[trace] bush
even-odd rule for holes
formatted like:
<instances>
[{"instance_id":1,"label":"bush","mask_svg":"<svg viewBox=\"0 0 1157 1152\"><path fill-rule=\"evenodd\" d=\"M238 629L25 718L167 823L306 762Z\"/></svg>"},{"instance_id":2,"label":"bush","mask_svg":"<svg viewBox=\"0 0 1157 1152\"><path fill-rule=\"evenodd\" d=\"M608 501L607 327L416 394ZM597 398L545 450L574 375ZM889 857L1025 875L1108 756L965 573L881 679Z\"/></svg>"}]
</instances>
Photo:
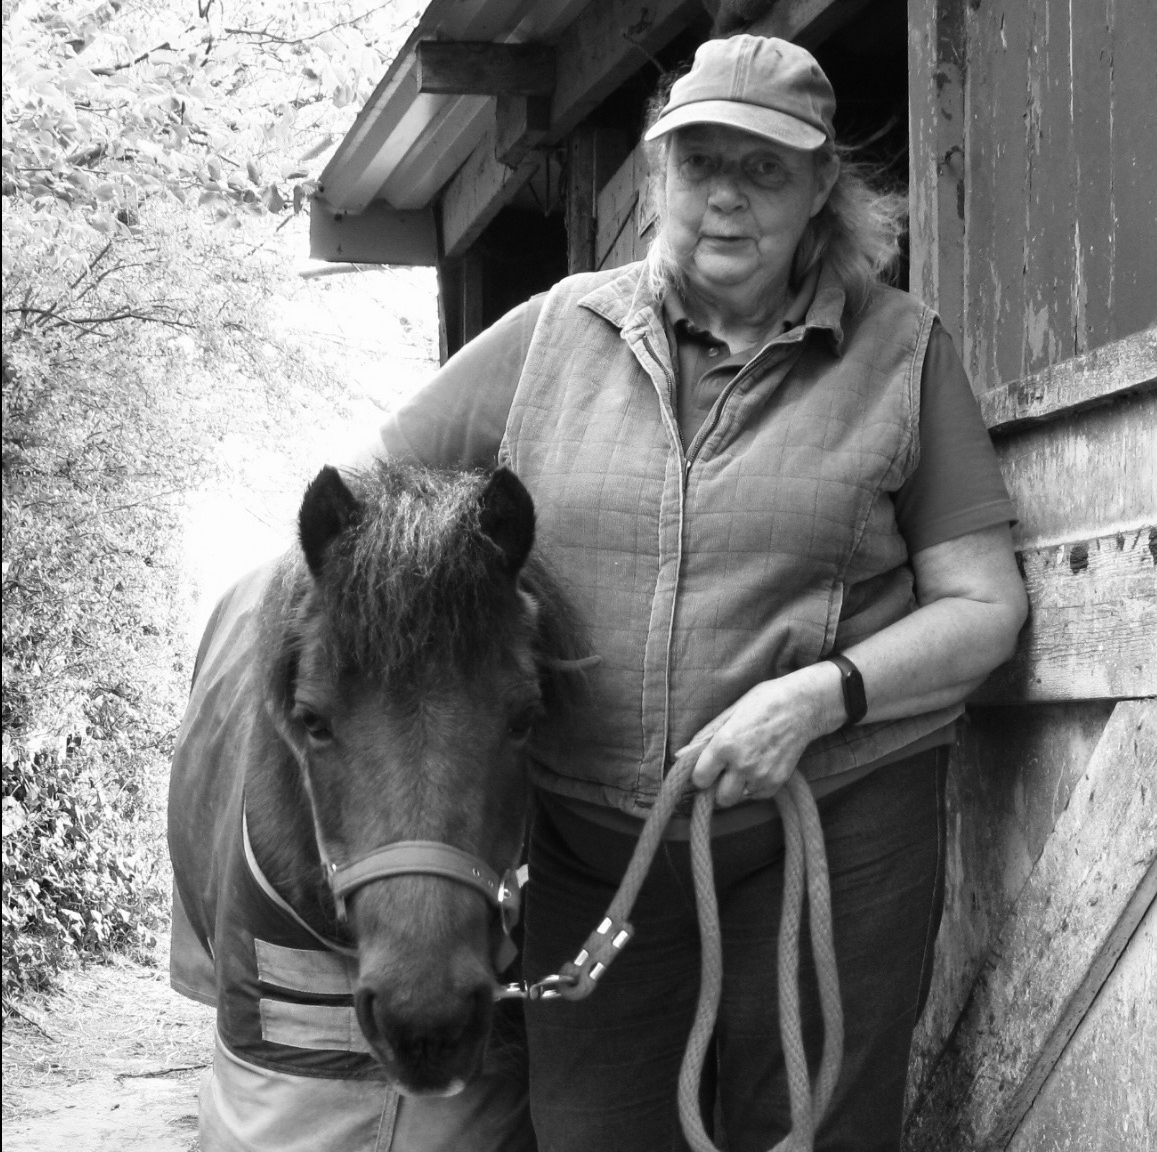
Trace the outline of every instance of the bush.
<instances>
[{"instance_id":1,"label":"bush","mask_svg":"<svg viewBox=\"0 0 1157 1152\"><path fill-rule=\"evenodd\" d=\"M146 953L164 916L168 890L162 801L171 749L187 693L192 645L186 632L194 595L184 537L191 494L210 486L260 492L270 508L302 491L313 441L344 414L348 349L311 347L278 313L285 303L318 304L292 274L286 251L304 252L310 166L343 132L418 9L417 3L294 5L245 0L222 26L220 4L185 12L165 3L74 5L61 0L4 5L3 263L3 997L50 986L61 965L116 949Z\"/></svg>"},{"instance_id":2,"label":"bush","mask_svg":"<svg viewBox=\"0 0 1157 1152\"><path fill-rule=\"evenodd\" d=\"M83 737L73 736L62 762L51 751L22 756L19 744L4 737L3 853L3 990L5 998L49 987L57 970L78 957L99 955L115 950L146 958L157 941L156 933L162 925L165 891L155 844L157 816L124 795L140 788L136 773L126 770L122 792L109 794L106 761L82 748Z\"/></svg>"},{"instance_id":3,"label":"bush","mask_svg":"<svg viewBox=\"0 0 1157 1152\"><path fill-rule=\"evenodd\" d=\"M82 265L56 269L36 253L36 235L20 230L19 211L5 214L3 442L3 985L5 998L50 985L60 965L115 950L147 952L164 917L168 886L162 805L170 755L187 694L192 654L187 628L194 594L184 547L184 518L190 495L208 486L280 486L292 504L304 483L309 441L345 413L340 374L326 369L322 354L276 323L278 302L296 288L285 257L254 253L240 266L233 248L238 233L203 232L172 208L144 214L139 236L94 241ZM233 459L238 441L261 445L256 458Z\"/></svg>"}]
</instances>

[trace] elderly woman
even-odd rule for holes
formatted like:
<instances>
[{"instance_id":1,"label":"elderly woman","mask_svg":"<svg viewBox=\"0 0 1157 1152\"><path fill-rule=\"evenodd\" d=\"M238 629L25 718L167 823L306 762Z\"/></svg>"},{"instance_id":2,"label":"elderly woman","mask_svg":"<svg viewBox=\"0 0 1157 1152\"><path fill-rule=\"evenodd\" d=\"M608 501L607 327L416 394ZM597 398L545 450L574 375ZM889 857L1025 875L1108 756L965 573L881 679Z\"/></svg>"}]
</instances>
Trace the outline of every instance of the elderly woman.
<instances>
[{"instance_id":1,"label":"elderly woman","mask_svg":"<svg viewBox=\"0 0 1157 1152\"><path fill-rule=\"evenodd\" d=\"M731 1152L768 1148L791 1127L775 999L776 935L783 877L783 837L772 796L799 769L819 803L831 876L834 930L846 1030L843 1070L816 1148L897 1148L911 1035L926 994L943 895L945 758L964 699L1011 652L1026 609L1008 532L1013 512L971 390L949 339L928 307L878 281L896 254L901 215L841 160L833 138L834 91L810 53L782 40L740 36L703 44L648 132L661 181L659 233L645 262L569 278L479 335L382 429L382 451L448 466L512 465L535 497L541 545L586 615L601 662L591 677L595 707L568 725L548 726L531 751L538 803L531 839L525 973L536 980L572 957L608 905L663 777L682 748L705 741L692 781L718 789L712 845L722 921L724 984L714 1046L718 1109ZM528 1006L532 1114L540 1148L642 1152L679 1146L675 1082L697 995L699 947L684 820L675 819L634 909L635 938L589 999ZM801 972L806 1044L815 1062L822 1039L814 971Z\"/></svg>"}]
</instances>

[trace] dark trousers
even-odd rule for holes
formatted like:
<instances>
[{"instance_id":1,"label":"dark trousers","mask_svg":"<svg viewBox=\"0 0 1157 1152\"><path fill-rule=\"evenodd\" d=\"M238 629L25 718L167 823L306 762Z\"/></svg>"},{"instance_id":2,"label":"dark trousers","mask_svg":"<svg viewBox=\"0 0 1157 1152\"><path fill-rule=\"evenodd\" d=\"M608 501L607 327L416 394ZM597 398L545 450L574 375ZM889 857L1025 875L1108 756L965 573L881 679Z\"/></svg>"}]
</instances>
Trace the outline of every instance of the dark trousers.
<instances>
[{"instance_id":1,"label":"dark trousers","mask_svg":"<svg viewBox=\"0 0 1157 1152\"><path fill-rule=\"evenodd\" d=\"M816 1152L898 1150L911 1035L928 992L935 938L942 910L945 839L944 788L947 751L939 748L887 766L819 802L831 878L834 932L846 1037L841 1075L827 1118L816 1135ZM541 1152L667 1152L684 1147L677 1117L676 1083L699 987L699 943L687 842L663 843L631 916L636 935L589 998L579 1002L551 1001L527 1005L532 1115ZM776 943L783 884L783 830L777 819L771 824L718 837L713 846L723 941L724 983L715 1040L718 1109L729 1152L765 1152L791 1128L788 1096L777 1014ZM573 956L604 914L634 847L632 836L593 823L554 801L539 805L532 833L525 927L525 975L537 980ZM814 1078L822 1049L822 1024L804 917L800 987L805 1039Z\"/></svg>"}]
</instances>

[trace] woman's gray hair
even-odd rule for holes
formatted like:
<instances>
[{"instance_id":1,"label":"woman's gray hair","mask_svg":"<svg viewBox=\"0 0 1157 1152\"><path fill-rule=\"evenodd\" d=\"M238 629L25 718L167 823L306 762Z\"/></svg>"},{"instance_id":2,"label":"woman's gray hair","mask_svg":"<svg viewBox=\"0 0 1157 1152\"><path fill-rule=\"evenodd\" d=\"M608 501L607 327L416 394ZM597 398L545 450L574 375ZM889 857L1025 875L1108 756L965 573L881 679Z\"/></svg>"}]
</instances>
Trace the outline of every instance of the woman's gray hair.
<instances>
[{"instance_id":1,"label":"woman's gray hair","mask_svg":"<svg viewBox=\"0 0 1157 1152\"><path fill-rule=\"evenodd\" d=\"M794 289L821 260L839 279L853 312L863 308L874 286L887 277L899 259L909 211L906 196L882 188L878 166L859 159L854 148L827 142L814 153L817 167L839 163L839 174L823 207L808 223L794 256L789 285ZM684 275L676 260L666 233L665 181L667 156L674 134L668 134L644 145L649 171L649 191L657 213L656 234L647 253L646 270L652 291L660 298L669 290L683 291ZM663 85L648 107L647 127L653 124L661 113L672 80Z\"/></svg>"}]
</instances>

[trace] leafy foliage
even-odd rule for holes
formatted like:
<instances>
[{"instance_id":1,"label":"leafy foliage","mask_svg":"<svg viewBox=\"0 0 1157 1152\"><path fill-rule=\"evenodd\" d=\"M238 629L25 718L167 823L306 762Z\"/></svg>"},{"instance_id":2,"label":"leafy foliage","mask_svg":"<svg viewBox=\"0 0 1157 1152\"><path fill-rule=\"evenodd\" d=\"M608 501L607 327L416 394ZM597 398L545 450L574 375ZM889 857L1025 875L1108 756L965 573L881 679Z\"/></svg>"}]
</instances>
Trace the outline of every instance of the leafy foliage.
<instances>
[{"instance_id":1,"label":"leafy foliage","mask_svg":"<svg viewBox=\"0 0 1157 1152\"><path fill-rule=\"evenodd\" d=\"M147 953L163 921L168 892L162 795L191 670L187 628L192 596L182 535L190 494L210 482L227 487L245 481L226 449L240 438L260 442L283 471L262 480L298 491L311 436L346 413L344 381L327 361L333 349L313 347L280 318L290 296L306 292L278 240L291 235L301 245L309 164L342 131L384 64L402 5L246 2L222 20L219 0L204 2L197 21L163 0L106 0L95 7L50 0L4 6L3 275L3 990L5 999L50 985L60 965L116 948Z\"/></svg>"},{"instance_id":2,"label":"leafy foliage","mask_svg":"<svg viewBox=\"0 0 1157 1152\"><path fill-rule=\"evenodd\" d=\"M415 3L368 4L335 0L248 0L223 17L223 0L202 1L197 11L162 0L106 0L94 6L59 0L26 0L5 13L3 193L45 212L59 229L58 251L83 226L111 235L136 225L142 201L156 194L211 207L218 219L236 224L238 212L301 212L312 189L308 167L339 135L349 117L341 112L368 96L414 12Z\"/></svg>"}]
</instances>

